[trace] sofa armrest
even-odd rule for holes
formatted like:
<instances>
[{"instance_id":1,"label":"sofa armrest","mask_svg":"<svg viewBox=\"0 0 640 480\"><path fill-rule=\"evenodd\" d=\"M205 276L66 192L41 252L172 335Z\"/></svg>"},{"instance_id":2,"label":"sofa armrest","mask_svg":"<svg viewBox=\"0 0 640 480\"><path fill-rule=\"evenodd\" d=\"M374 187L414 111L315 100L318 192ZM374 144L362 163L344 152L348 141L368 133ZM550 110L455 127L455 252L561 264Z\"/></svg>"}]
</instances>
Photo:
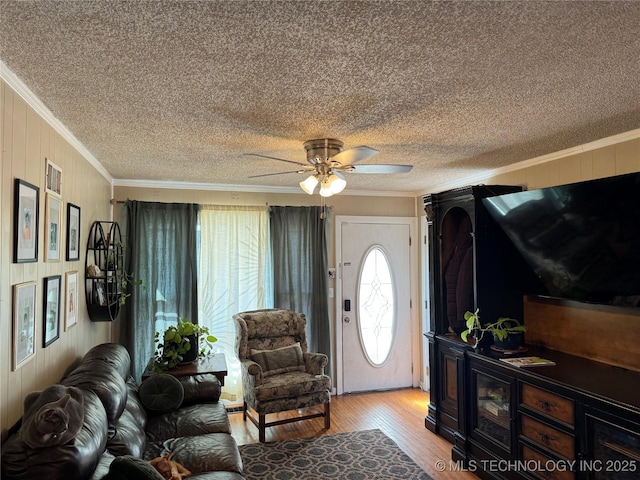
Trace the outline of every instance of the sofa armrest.
<instances>
[{"instance_id":1,"label":"sofa armrest","mask_svg":"<svg viewBox=\"0 0 640 480\"><path fill-rule=\"evenodd\" d=\"M221 386L220 382L216 376L212 374L200 374L183 377L178 378L184 389L184 397L182 405L188 405L202 403L218 402L221 394Z\"/></svg>"},{"instance_id":2,"label":"sofa armrest","mask_svg":"<svg viewBox=\"0 0 640 480\"><path fill-rule=\"evenodd\" d=\"M83 393L84 399L84 416L82 429L73 440L66 444L37 449L30 448L22 440L22 434L20 430L2 443L1 470L1 478L6 479L33 479L64 480L80 478L89 478L98 464L107 444L108 432L107 414L101 401L97 394L86 389Z\"/></svg>"},{"instance_id":3,"label":"sofa armrest","mask_svg":"<svg viewBox=\"0 0 640 480\"><path fill-rule=\"evenodd\" d=\"M244 375L250 376L254 378L254 386L259 386L262 382L263 376L263 372L261 366L257 363L249 359L245 359L241 361L241 368Z\"/></svg>"},{"instance_id":4,"label":"sofa armrest","mask_svg":"<svg viewBox=\"0 0 640 480\"><path fill-rule=\"evenodd\" d=\"M328 363L328 359L327 355L320 353L308 353L304 353L305 368L306 372L315 375L324 375L324 368Z\"/></svg>"}]
</instances>

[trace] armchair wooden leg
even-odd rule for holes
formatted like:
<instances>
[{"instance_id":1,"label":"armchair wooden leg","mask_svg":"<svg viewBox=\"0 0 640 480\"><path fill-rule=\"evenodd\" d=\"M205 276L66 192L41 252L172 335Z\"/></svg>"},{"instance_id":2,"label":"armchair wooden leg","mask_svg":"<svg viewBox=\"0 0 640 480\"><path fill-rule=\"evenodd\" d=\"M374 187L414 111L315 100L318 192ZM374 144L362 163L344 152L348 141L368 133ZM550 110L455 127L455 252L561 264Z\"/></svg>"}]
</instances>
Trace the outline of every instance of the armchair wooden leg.
<instances>
[{"instance_id":1,"label":"armchair wooden leg","mask_svg":"<svg viewBox=\"0 0 640 480\"><path fill-rule=\"evenodd\" d=\"M314 408L313 411L306 415L302 416L294 416L278 420L275 420L268 423L266 421L266 414L261 414L253 409L250 410L246 403L244 405L244 416L250 420L258 429L259 433L259 442L264 443L266 439L266 428L314 418L324 417L324 429L330 429L330 403L328 402L324 404L324 412L319 412L318 408Z\"/></svg>"},{"instance_id":2,"label":"armchair wooden leg","mask_svg":"<svg viewBox=\"0 0 640 480\"><path fill-rule=\"evenodd\" d=\"M324 428L326 429L330 429L330 404L328 401L326 404L325 402L324 417Z\"/></svg>"},{"instance_id":3,"label":"armchair wooden leg","mask_svg":"<svg viewBox=\"0 0 640 480\"><path fill-rule=\"evenodd\" d=\"M259 423L258 427L259 431L259 439L260 443L264 443L265 441L265 434L266 426L265 415L263 414L259 414Z\"/></svg>"}]
</instances>

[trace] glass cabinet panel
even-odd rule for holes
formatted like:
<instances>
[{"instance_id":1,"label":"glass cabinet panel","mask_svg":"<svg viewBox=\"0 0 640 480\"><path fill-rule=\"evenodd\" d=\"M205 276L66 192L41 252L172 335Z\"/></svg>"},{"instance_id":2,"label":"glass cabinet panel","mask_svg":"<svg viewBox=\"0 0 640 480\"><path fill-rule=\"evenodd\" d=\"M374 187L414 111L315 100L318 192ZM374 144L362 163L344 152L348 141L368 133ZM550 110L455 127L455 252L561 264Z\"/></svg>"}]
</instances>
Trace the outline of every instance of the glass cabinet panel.
<instances>
[{"instance_id":1,"label":"glass cabinet panel","mask_svg":"<svg viewBox=\"0 0 640 480\"><path fill-rule=\"evenodd\" d=\"M475 376L476 386L476 421L475 430L501 444L508 450L510 449L511 440L510 417L510 405L511 397L510 384L478 372L477 371Z\"/></svg>"},{"instance_id":2,"label":"glass cabinet panel","mask_svg":"<svg viewBox=\"0 0 640 480\"><path fill-rule=\"evenodd\" d=\"M624 428L595 417L591 417L589 423L589 432L587 436L593 456L592 460L583 460L580 464L581 470L589 472L589 478L596 480L631 480L640 478L640 435Z\"/></svg>"}]
</instances>

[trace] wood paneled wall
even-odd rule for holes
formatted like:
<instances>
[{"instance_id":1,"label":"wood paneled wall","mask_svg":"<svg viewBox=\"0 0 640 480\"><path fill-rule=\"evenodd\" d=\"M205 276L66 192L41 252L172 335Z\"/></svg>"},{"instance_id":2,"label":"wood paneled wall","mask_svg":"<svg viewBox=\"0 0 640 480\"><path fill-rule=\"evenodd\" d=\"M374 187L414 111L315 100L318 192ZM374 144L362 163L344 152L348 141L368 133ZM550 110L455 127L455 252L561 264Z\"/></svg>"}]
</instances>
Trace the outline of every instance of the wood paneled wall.
<instances>
[{"instance_id":1,"label":"wood paneled wall","mask_svg":"<svg viewBox=\"0 0 640 480\"><path fill-rule=\"evenodd\" d=\"M26 395L58 381L67 366L94 345L110 340L111 324L95 324L89 321L84 304L84 268L86 239L92 222L98 219L109 219L111 215L110 203L111 185L94 167L8 85L0 79L0 160L0 223L2 230L0 238L0 427L3 431L13 425L22 415L23 400ZM64 309L61 313L60 339L43 349L42 305L43 301L43 278L60 274L64 283L65 272L78 271L80 301L78 311L78 323L64 332ZM40 187L39 214L38 263L13 264L13 198L15 177ZM12 371L12 335L13 285L34 280L37 284L36 333L36 356L15 371ZM58 262L44 262L45 188L46 157L62 169L62 260ZM64 261L64 247L66 239L66 202L70 202L81 207L81 256L79 261L70 262Z\"/></svg>"},{"instance_id":2,"label":"wood paneled wall","mask_svg":"<svg viewBox=\"0 0 640 480\"><path fill-rule=\"evenodd\" d=\"M640 137L634 139L564 157L490 177L482 183L490 184L523 185L529 190L619 175L636 172L640 172Z\"/></svg>"},{"instance_id":3,"label":"wood paneled wall","mask_svg":"<svg viewBox=\"0 0 640 480\"><path fill-rule=\"evenodd\" d=\"M640 309L625 309L601 306L591 306L574 302L560 302L542 299L527 299L525 303L525 321L527 328L526 341L579 356L630 369L640 371L640 353L637 345L640 340ZM486 184L501 184L524 185L528 190L631 173L640 171L640 137L630 140L499 175L487 179Z\"/></svg>"},{"instance_id":4,"label":"wood paneled wall","mask_svg":"<svg viewBox=\"0 0 640 480\"><path fill-rule=\"evenodd\" d=\"M640 372L640 313L636 313L632 310L605 306L597 306L574 302L529 298L525 298L525 313L527 328L526 343L538 345L572 354L578 356Z\"/></svg>"}]
</instances>

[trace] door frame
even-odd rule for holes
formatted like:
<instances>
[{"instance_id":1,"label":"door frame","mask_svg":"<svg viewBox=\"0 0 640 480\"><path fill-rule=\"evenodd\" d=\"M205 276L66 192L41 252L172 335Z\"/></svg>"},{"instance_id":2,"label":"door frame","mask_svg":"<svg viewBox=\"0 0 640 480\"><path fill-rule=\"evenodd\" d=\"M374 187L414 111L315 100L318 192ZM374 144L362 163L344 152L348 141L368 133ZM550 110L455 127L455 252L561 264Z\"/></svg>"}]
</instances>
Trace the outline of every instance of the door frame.
<instances>
[{"instance_id":1,"label":"door frame","mask_svg":"<svg viewBox=\"0 0 640 480\"><path fill-rule=\"evenodd\" d=\"M424 334L430 330L430 317L431 313L429 263L430 259L429 250L429 221L425 215L419 217L419 223L420 231L419 235L421 259L421 300L420 304L421 320L421 363L422 371L420 375L420 388L424 391L430 391L429 341Z\"/></svg>"},{"instance_id":2,"label":"door frame","mask_svg":"<svg viewBox=\"0 0 640 480\"><path fill-rule=\"evenodd\" d=\"M342 337L343 330L342 326L343 306L342 283L342 266L341 262L342 254L342 223L379 224L409 225L411 243L409 249L410 270L409 274L411 307L410 312L410 317L412 373L412 387L419 387L419 376L421 367L420 360L420 308L419 277L420 265L417 232L417 221L415 217L389 217L367 216L354 216L336 215L335 220L335 260L337 264L335 291L335 344L336 374L335 385L337 395L344 394L343 378Z\"/></svg>"}]
</instances>

